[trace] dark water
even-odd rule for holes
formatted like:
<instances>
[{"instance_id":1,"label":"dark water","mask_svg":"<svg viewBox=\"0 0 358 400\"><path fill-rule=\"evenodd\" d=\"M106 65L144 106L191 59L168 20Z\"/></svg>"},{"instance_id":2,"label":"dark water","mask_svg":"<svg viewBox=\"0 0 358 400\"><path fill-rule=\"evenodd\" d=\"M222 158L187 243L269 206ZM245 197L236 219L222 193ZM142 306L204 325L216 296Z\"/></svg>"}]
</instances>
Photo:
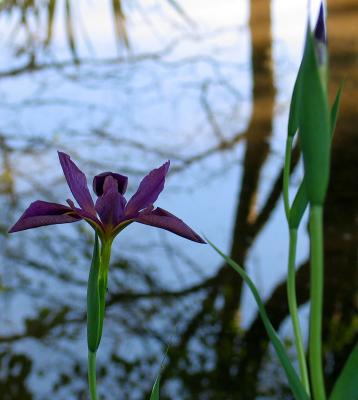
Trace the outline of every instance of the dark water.
<instances>
[{"instance_id":1,"label":"dark water","mask_svg":"<svg viewBox=\"0 0 358 400\"><path fill-rule=\"evenodd\" d=\"M174 212L199 232L203 232L249 271L265 299L268 312L294 358L286 300L285 273L287 238L281 194L281 178L288 103L301 52L305 8L293 2L294 12L282 4L254 0L240 9L227 2L208 4L204 13L199 5L178 9L169 2L149 2L105 8L93 2L48 2L49 6L21 9L16 2L5 2L0 17L2 59L0 63L0 193L1 197L0 332L0 400L86 399L85 292L93 235L89 227L83 223L43 228L10 236L5 232L33 199L63 202L69 195L55 154L57 149L69 152L89 177L108 169L128 174L132 193L144 173L171 158L171 174L157 204ZM290 399L289 389L268 342L251 297L236 274L219 259L208 246L199 246L150 227L132 225L116 240L110 274L105 329L98 358L99 391L103 399L146 399L169 344L162 381L162 399ZM354 0L331 1L328 5L332 93L344 77L345 89L333 148L331 181L325 212L325 252L326 262L324 331L325 373L329 389L357 339L357 175L358 171L357 110L357 6ZM306 219L300 232L297 285L302 325L307 327L309 274ZM292 180L292 192L296 189L303 171L296 156Z\"/></svg>"}]
</instances>

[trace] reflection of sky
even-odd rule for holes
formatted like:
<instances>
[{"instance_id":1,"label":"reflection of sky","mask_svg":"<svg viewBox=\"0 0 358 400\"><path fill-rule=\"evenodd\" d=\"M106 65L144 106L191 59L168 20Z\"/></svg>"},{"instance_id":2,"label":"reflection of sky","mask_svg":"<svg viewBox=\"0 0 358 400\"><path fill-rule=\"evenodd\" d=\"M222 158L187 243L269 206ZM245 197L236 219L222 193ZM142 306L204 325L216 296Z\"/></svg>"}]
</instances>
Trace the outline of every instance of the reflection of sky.
<instances>
[{"instance_id":1,"label":"reflection of sky","mask_svg":"<svg viewBox=\"0 0 358 400\"><path fill-rule=\"evenodd\" d=\"M203 153L217 144L216 134L209 124L203 101L209 104L225 138L230 140L236 133L244 130L249 120L251 108L250 36L247 27L247 2L218 1L185 1L179 2L190 18L196 22L195 28L182 20L167 3L152 1L138 9L128 5L128 30L132 47L128 54L122 48L119 52L126 61L119 63L104 63L102 57L115 58L117 53L112 20L105 2L74 2L80 21L75 31L80 41L80 54L97 60L97 64L89 62L79 69L72 67L0 79L0 130L14 150L11 157L16 176L16 189L19 194L19 207L15 214L11 214L12 221L28 203L38 197L50 200L64 201L69 194L60 172L55 149L61 149L70 153L89 177L108 169L127 172L130 176L130 193L134 190L144 172L159 165L167 158L172 158L173 173L169 177L166 189L157 204L181 217L200 233L204 233L224 250L229 249L239 184L240 169L238 163L242 158L244 148L239 145L228 151L214 154L181 169L192 156ZM277 98L271 153L263 173L258 201L260 207L283 160L283 144L290 92L302 49L306 2L276 0L272 7L274 45L273 52ZM181 258L165 252L165 244L178 249L200 266L202 276L211 276L222 262L207 246L200 246L161 231L137 224L131 226L117 239L115 253L150 264L161 285L175 288L201 281L201 275L194 273ZM281 204L263 230L249 253L246 266L265 297L276 283L284 278L285 270L287 235ZM6 315L12 322L9 329L20 330L23 315L32 314L33 303L41 305L41 298L30 303L27 296L17 294L12 296ZM30 272L28 278L35 291L49 285L52 297L66 304L67 298L63 294L63 282L37 274L34 280ZM25 245L22 252L36 258L44 255L36 244L37 232L25 232L9 239L10 246ZM62 24L63 16L59 8L53 54L41 56L48 61L55 53L58 61L69 57ZM79 264L73 275L83 281L87 274L86 268L77 258L81 252L75 249L70 251L64 265ZM7 43L3 41L1 47L5 55L0 64L2 71L19 64L9 54ZM76 242L77 233L73 227L61 227L55 230L50 227L42 230L44 237L55 237L55 232L69 232ZM251 297L245 292L243 322L247 324L254 309ZM84 308L84 292L66 287ZM299 245L299 262L307 255L307 243L303 238ZM0 32L8 31L8 20L0 18ZM148 55L152 52L160 52L160 59L148 56L143 60L137 55ZM161 54L162 50L177 40L178 44ZM34 150L28 153L23 149L30 143ZM85 41L87 36L91 42L90 50ZM139 149L137 143L146 146L147 150ZM316 12L318 1L311 5ZM146 248L145 254L137 248Z\"/></svg>"}]
</instances>

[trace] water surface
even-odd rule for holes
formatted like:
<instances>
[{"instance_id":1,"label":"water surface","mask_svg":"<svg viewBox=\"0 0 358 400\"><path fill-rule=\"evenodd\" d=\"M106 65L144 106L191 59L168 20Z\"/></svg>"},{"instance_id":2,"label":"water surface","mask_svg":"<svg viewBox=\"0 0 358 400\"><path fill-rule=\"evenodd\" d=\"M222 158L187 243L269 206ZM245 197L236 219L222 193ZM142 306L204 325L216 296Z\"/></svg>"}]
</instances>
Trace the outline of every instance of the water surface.
<instances>
[{"instance_id":1,"label":"water surface","mask_svg":"<svg viewBox=\"0 0 358 400\"><path fill-rule=\"evenodd\" d=\"M17 3L0 14L1 47L0 76L1 245L0 284L0 400L86 399L86 370L85 291L94 233L85 223L43 228L10 236L5 232L34 199L62 202L71 196L59 166L56 150L68 152L90 179L99 172L110 170L129 175L129 193L133 193L143 175L169 158L172 164L165 190L156 204L176 214L244 265L263 294L273 323L280 331L294 358L285 295L287 236L281 194L281 178L289 99L301 55L306 12L302 2L245 2L181 2L183 9L174 8L169 1L154 1L123 4L126 24L106 2L56 2L53 24L48 24L50 12L42 5L37 16L29 9L22 24ZM104 334L98 358L100 393L103 399L146 399L168 345L169 349L163 374L162 399L291 399L284 376L269 346L252 298L240 280L208 246L197 245L163 231L139 224L128 227L116 240L110 274L107 311ZM354 1L329 2L332 91L343 77L347 79L332 157L332 176L325 217L326 243L326 270L324 339L327 382L331 386L355 341L357 264L357 144L356 135L357 41L352 22L358 11ZM308 247L306 219L300 231L297 278L301 320L305 328L308 314ZM298 158L292 176L292 195L296 189L303 173ZM313 1L312 15L316 16L317 4Z\"/></svg>"}]
</instances>

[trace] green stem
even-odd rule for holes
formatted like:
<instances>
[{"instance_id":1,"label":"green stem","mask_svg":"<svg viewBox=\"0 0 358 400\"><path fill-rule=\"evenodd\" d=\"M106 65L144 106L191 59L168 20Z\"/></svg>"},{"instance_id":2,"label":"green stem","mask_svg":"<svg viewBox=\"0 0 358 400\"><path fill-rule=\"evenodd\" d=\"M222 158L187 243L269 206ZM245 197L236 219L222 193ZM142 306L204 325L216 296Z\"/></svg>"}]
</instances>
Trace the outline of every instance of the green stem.
<instances>
[{"instance_id":1,"label":"green stem","mask_svg":"<svg viewBox=\"0 0 358 400\"><path fill-rule=\"evenodd\" d=\"M287 289L288 302L289 310L293 327L295 345L299 364L301 380L308 394L310 393L308 374L303 343L301 331L298 316L298 310L296 297L295 276L296 271L295 270L296 250L297 244L297 229L290 229L289 234L289 249L288 266Z\"/></svg>"},{"instance_id":2,"label":"green stem","mask_svg":"<svg viewBox=\"0 0 358 400\"><path fill-rule=\"evenodd\" d=\"M101 340L105 310L105 301L107 289L108 274L112 240L107 241L103 240L101 244L101 251L99 256L97 236L96 239L94 254L89 278L88 293L88 300L87 304L88 308L88 319L87 323L88 335L88 380L91 400L97 400L96 387L96 352L99 346Z\"/></svg>"},{"instance_id":3,"label":"green stem","mask_svg":"<svg viewBox=\"0 0 358 400\"><path fill-rule=\"evenodd\" d=\"M325 393L322 364L322 318L323 296L323 212L321 206L315 205L311 207L310 218L310 241L311 245L310 286L310 305L311 303L310 320L309 351L309 360L311 381L314 400L325 400L326 396Z\"/></svg>"},{"instance_id":4,"label":"green stem","mask_svg":"<svg viewBox=\"0 0 358 400\"><path fill-rule=\"evenodd\" d=\"M291 156L292 144L293 138L290 136L288 136L286 141L285 158L283 176L283 195L285 212L287 220L289 219L290 206L289 201L289 180L290 176Z\"/></svg>"},{"instance_id":5,"label":"green stem","mask_svg":"<svg viewBox=\"0 0 358 400\"><path fill-rule=\"evenodd\" d=\"M105 311L105 302L107 290L108 275L111 252L112 240L102 241L101 252L101 259L99 275L99 283L100 305L99 310L100 314L99 323L100 324L99 329L99 333L97 347L99 346L102 334L103 326Z\"/></svg>"},{"instance_id":6,"label":"green stem","mask_svg":"<svg viewBox=\"0 0 358 400\"><path fill-rule=\"evenodd\" d=\"M96 353L89 350L88 353L88 378L90 394L90 399L93 400L97 400L96 379Z\"/></svg>"}]
</instances>

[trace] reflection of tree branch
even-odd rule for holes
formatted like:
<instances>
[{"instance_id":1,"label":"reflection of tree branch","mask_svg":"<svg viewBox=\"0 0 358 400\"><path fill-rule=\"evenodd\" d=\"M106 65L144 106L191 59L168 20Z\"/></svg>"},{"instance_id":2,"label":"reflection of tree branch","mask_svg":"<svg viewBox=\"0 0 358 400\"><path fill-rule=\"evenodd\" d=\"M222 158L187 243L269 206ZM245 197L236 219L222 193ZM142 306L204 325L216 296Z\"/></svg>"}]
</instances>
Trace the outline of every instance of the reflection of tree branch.
<instances>
[{"instance_id":1,"label":"reflection of tree branch","mask_svg":"<svg viewBox=\"0 0 358 400\"><path fill-rule=\"evenodd\" d=\"M162 67L171 68L169 69L178 68L189 64L206 63L212 67L219 77L221 68L226 65L236 69L238 68L237 63L231 62L216 61L215 57L207 55L195 55L177 59L170 59L170 55L175 51L178 45L182 45L184 41L192 40L191 35L183 35L174 39L158 51L152 52L133 54L129 54L125 56L118 56L98 58L81 57L75 60L73 58L65 60L39 63L33 57L22 66L0 71L0 78L13 77L23 74L52 70L63 70L74 66L78 67L77 72L81 71L80 67L99 67L124 64L128 65L133 64L142 63L146 61L158 61ZM219 31L211 33L217 35L223 32ZM209 37L212 35L206 35Z\"/></svg>"},{"instance_id":2,"label":"reflection of tree branch","mask_svg":"<svg viewBox=\"0 0 358 400\"><path fill-rule=\"evenodd\" d=\"M283 171L282 167L273 183L273 184L270 192L262 209L255 219L253 223L249 227L251 237L255 237L261 230L268 220L277 203L278 200L281 195L282 191ZM296 144L292 152L291 169L291 174L294 169L298 163L300 154L298 144Z\"/></svg>"},{"instance_id":3,"label":"reflection of tree branch","mask_svg":"<svg viewBox=\"0 0 358 400\"><path fill-rule=\"evenodd\" d=\"M168 378L177 367L179 361L184 357L188 356L187 351L187 346L191 338L193 337L200 326L203 318L209 313L213 310L214 305L218 292L218 286L213 286L210 290L207 295L203 301L201 306L199 310L191 318L184 331L179 335L180 339L178 343L171 346L169 350L168 357L170 360L167 365L163 372L163 381Z\"/></svg>"},{"instance_id":4,"label":"reflection of tree branch","mask_svg":"<svg viewBox=\"0 0 358 400\"><path fill-rule=\"evenodd\" d=\"M155 53L145 53L123 57L118 56L99 59L87 58L81 58L76 61L76 66L95 66L112 65L126 63L136 63L148 60L159 60L173 51L178 44L178 40L174 40L161 50ZM38 72L46 70L52 70L54 69L61 70L74 65L74 59L69 59L71 60L58 61L43 63L34 63L33 60L25 65L7 70L0 71L0 78L17 76L25 73Z\"/></svg>"},{"instance_id":5,"label":"reflection of tree branch","mask_svg":"<svg viewBox=\"0 0 358 400\"><path fill-rule=\"evenodd\" d=\"M240 388L243 399L249 399L252 394L252 388L257 386L257 375L266 352L269 341L260 316L258 314L244 334L240 343L240 352L238 369L240 374L244 374L247 383ZM282 300L286 298L287 287L286 280L276 286L269 298L265 302L266 313L270 316L270 320L275 329L279 328L282 322L288 314L288 306L286 301ZM297 269L296 282L297 300L298 306L307 302L309 297L309 264L307 262Z\"/></svg>"},{"instance_id":6,"label":"reflection of tree branch","mask_svg":"<svg viewBox=\"0 0 358 400\"><path fill-rule=\"evenodd\" d=\"M214 134L220 142L223 142L225 139L220 127L217 121L207 97L211 82L209 81L204 81L201 87L201 96L200 98L202 107L206 113L207 119L211 127Z\"/></svg>"},{"instance_id":7,"label":"reflection of tree branch","mask_svg":"<svg viewBox=\"0 0 358 400\"><path fill-rule=\"evenodd\" d=\"M163 158L168 158L172 160L176 160L180 162L180 165L175 165L171 168L170 173L175 174L181 172L189 166L219 152L231 150L239 143L246 138L246 133L238 133L231 138L223 140L201 152L189 157L181 157L176 153L172 153L166 150L164 151L157 148L159 147L153 147L149 146L145 143L126 138L118 138L118 136L112 135L107 131L96 129L95 132L103 138L109 139L113 145L117 143L123 146L127 146L137 150L144 151L142 152L155 154Z\"/></svg>"},{"instance_id":8,"label":"reflection of tree branch","mask_svg":"<svg viewBox=\"0 0 358 400\"><path fill-rule=\"evenodd\" d=\"M216 281L216 277L212 277L198 284L193 285L179 290L163 290L153 291L138 293L133 292L123 293L114 292L109 294L107 304L110 306L114 304L125 302L131 302L144 299L163 298L173 298L184 297L190 294L196 293L214 286Z\"/></svg>"},{"instance_id":9,"label":"reflection of tree branch","mask_svg":"<svg viewBox=\"0 0 358 400\"><path fill-rule=\"evenodd\" d=\"M2 157L3 170L0 176L1 192L6 194L10 196L12 206L16 205L16 198L14 188L13 170L10 161L9 152L10 154L10 149L7 144L4 136L0 133L0 149Z\"/></svg>"},{"instance_id":10,"label":"reflection of tree branch","mask_svg":"<svg viewBox=\"0 0 358 400\"><path fill-rule=\"evenodd\" d=\"M255 0L251 4L251 15L250 22L252 37L253 100L253 111L251 120L247 130L246 148L243 165L243 175L234 225L233 239L230 255L234 260L243 265L248 250L252 245L254 238L251 233L250 227L256 221L256 199L259 188L259 182L260 174L269 152L269 139L272 129L272 119L275 93L272 72L268 62L271 47L270 14L270 4ZM216 369L218 373L218 384L220 389L227 390L235 383L244 388L248 386L248 381L245 377L249 372L240 370L239 376L229 372L232 366L236 363L233 348L237 334L234 322L240 300L243 283L234 270L228 268L225 274L227 284L224 288L224 304L221 315L221 329L217 339L216 347L226 351L218 351ZM257 380L257 370L251 379ZM255 392L255 386L250 388L253 396Z\"/></svg>"},{"instance_id":11,"label":"reflection of tree branch","mask_svg":"<svg viewBox=\"0 0 358 400\"><path fill-rule=\"evenodd\" d=\"M68 317L71 313L67 306L65 306L58 311L51 311L47 318L47 323L40 315L33 318L29 319L29 325L23 333L6 336L0 336L0 342L4 343L13 342L27 337L42 338L49 336L54 329L59 326L63 327L64 325L83 323L86 319L86 313L80 312L76 318ZM175 299L188 296L189 294L193 294L209 288L213 287L217 277L212 277L200 283L178 290L160 290L144 292L121 292L117 290L112 290L108 293L106 305L107 311L110 312L111 308L116 305L130 302L131 303L145 299L161 299L164 301L167 299ZM51 272L51 276L55 272L45 266L45 270ZM139 333L142 333L144 328L142 326ZM133 326L139 327L136 322ZM40 328L34 326L38 323ZM78 282L82 286L84 282ZM36 263L36 268L39 268Z\"/></svg>"}]
</instances>

